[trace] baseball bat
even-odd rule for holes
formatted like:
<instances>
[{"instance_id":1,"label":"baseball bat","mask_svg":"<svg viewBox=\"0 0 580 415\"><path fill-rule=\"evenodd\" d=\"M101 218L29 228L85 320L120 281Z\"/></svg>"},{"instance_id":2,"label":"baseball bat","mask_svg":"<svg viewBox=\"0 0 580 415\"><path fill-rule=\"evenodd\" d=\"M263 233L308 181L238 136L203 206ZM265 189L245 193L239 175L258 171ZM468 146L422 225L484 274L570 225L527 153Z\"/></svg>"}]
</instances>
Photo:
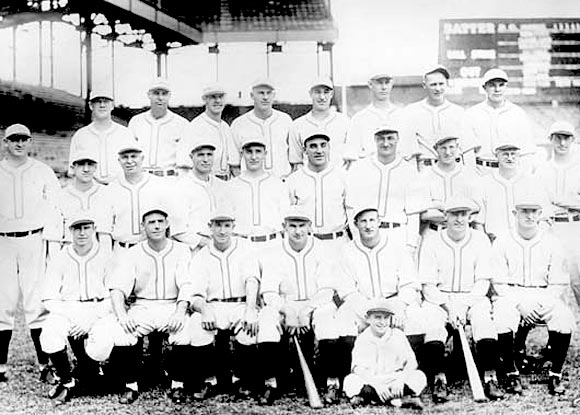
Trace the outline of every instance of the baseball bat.
<instances>
[{"instance_id":1,"label":"baseball bat","mask_svg":"<svg viewBox=\"0 0 580 415\"><path fill-rule=\"evenodd\" d=\"M467 371L468 377L474 400L474 401L479 402L487 401L476 364L475 363L470 347L467 340L465 332L462 326L457 328L459 335L462 349Z\"/></svg>"},{"instance_id":2,"label":"baseball bat","mask_svg":"<svg viewBox=\"0 0 580 415\"><path fill-rule=\"evenodd\" d=\"M308 399L310 407L315 409L322 408L323 404L319 395L312 375L308 365L302 351L298 340L296 336L293 336L293 338L296 348L302 372Z\"/></svg>"}]
</instances>

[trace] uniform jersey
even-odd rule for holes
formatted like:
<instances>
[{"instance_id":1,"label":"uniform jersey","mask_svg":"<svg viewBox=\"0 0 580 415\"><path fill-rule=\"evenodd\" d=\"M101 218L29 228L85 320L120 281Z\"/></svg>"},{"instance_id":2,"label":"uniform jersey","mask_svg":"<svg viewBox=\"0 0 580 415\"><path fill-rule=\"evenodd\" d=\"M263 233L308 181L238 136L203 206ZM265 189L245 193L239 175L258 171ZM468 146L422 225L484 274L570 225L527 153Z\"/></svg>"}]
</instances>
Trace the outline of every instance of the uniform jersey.
<instances>
[{"instance_id":1,"label":"uniform jersey","mask_svg":"<svg viewBox=\"0 0 580 415\"><path fill-rule=\"evenodd\" d=\"M201 138L208 140L214 144L215 148L214 154L213 173L223 176L229 174L228 155L230 152L228 146L232 145L232 135L230 126L225 121L221 120L217 122L212 119L204 112L187 124L183 131L181 140L179 141L177 159L177 166L191 167L192 165L190 154L192 148L192 144Z\"/></svg>"},{"instance_id":2,"label":"uniform jersey","mask_svg":"<svg viewBox=\"0 0 580 415\"><path fill-rule=\"evenodd\" d=\"M293 164L306 162L304 154L304 140L314 134L321 133L328 135L330 139L330 162L339 167L343 165L345 157L345 152L346 136L350 121L346 115L332 111L324 120L318 120L313 117L312 111L294 120L290 128L289 135L289 161Z\"/></svg>"},{"instance_id":3,"label":"uniform jersey","mask_svg":"<svg viewBox=\"0 0 580 415\"><path fill-rule=\"evenodd\" d=\"M539 230L536 236L528 240L524 239L514 231L502 235L495 240L493 246L494 282L523 287L546 287L552 285L568 285L569 277L565 269L565 264L562 247L558 240L552 235Z\"/></svg>"},{"instance_id":4,"label":"uniform jersey","mask_svg":"<svg viewBox=\"0 0 580 415\"><path fill-rule=\"evenodd\" d=\"M346 295L350 292L359 292L368 299L397 296L402 299L408 304L412 302L419 287L416 270L411 256L407 252L404 241L396 235L383 235L378 245L373 248L367 248L358 240L354 239L345 252L340 264L342 272L341 278L344 278L339 293Z\"/></svg>"},{"instance_id":5,"label":"uniform jersey","mask_svg":"<svg viewBox=\"0 0 580 415\"><path fill-rule=\"evenodd\" d=\"M313 172L307 165L288 176L286 183L290 196L290 205L298 205L308 212L313 221L312 226L314 233L326 233L343 231L347 223L347 219L345 207L346 187L346 180L345 173L337 167L329 167L320 172Z\"/></svg>"},{"instance_id":6,"label":"uniform jersey","mask_svg":"<svg viewBox=\"0 0 580 415\"><path fill-rule=\"evenodd\" d=\"M564 164L556 163L553 159L546 161L538 166L533 177L538 182L546 189L548 196L551 202L561 201L572 198L577 198L580 193L580 167L575 160L569 163ZM568 215L567 209L553 205L554 212L556 216L561 215Z\"/></svg>"},{"instance_id":7,"label":"uniform jersey","mask_svg":"<svg viewBox=\"0 0 580 415\"><path fill-rule=\"evenodd\" d=\"M51 168L42 162L29 158L25 163L17 167L11 166L7 160L0 161L0 192L2 202L0 204L0 232L19 232L35 230L40 228L55 229L54 224L60 220L57 210L57 197L60 186L59 182ZM52 234L45 232L45 239L60 240L60 235Z\"/></svg>"},{"instance_id":8,"label":"uniform jersey","mask_svg":"<svg viewBox=\"0 0 580 415\"><path fill-rule=\"evenodd\" d=\"M364 158L376 152L376 145L374 139L374 131L381 126L400 121L402 113L401 108L392 104L387 109L380 109L371 104L354 115L351 120L347 135L345 154L345 158L350 159ZM401 153L406 154L407 150L399 147Z\"/></svg>"},{"instance_id":9,"label":"uniform jersey","mask_svg":"<svg viewBox=\"0 0 580 415\"><path fill-rule=\"evenodd\" d=\"M231 204L236 221L236 232L245 235L257 235L273 233L281 230L283 215L289 205L288 191L282 181L268 172L257 178L250 178L243 173L228 183L229 200Z\"/></svg>"},{"instance_id":10,"label":"uniform jersey","mask_svg":"<svg viewBox=\"0 0 580 415\"><path fill-rule=\"evenodd\" d=\"M515 228L515 219L513 214L515 198L520 194L526 194L532 192L540 194L543 201L544 213L549 212L549 202L547 196L541 187L534 180L532 176L521 173L510 179L507 179L500 175L498 171L495 171L490 174L482 178L483 198L483 202L484 211L481 216L485 224L486 232L497 235Z\"/></svg>"},{"instance_id":11,"label":"uniform jersey","mask_svg":"<svg viewBox=\"0 0 580 415\"><path fill-rule=\"evenodd\" d=\"M122 253L124 258L116 263L109 284L109 289L122 291L127 299L133 293L138 300L142 299L149 300L166 300L189 301L191 293L191 286L192 280L188 272L191 255L190 249L184 244L168 239L166 247L159 252L152 249L146 240Z\"/></svg>"},{"instance_id":12,"label":"uniform jersey","mask_svg":"<svg viewBox=\"0 0 580 415\"><path fill-rule=\"evenodd\" d=\"M118 161L118 150L127 144L135 140L133 134L128 128L117 123L113 122L109 129L102 131L95 129L94 122L76 131L71 140L69 156L69 166L78 153L85 153L93 154L97 162L97 169L95 173L95 178L102 183L109 183L122 174L122 169Z\"/></svg>"},{"instance_id":13,"label":"uniform jersey","mask_svg":"<svg viewBox=\"0 0 580 415\"><path fill-rule=\"evenodd\" d=\"M178 144L182 136L182 132L188 123L187 119L169 110L163 117L157 119L152 116L150 110L133 117L129 122L128 126L144 150L144 166L148 169L169 169L176 168Z\"/></svg>"},{"instance_id":14,"label":"uniform jersey","mask_svg":"<svg viewBox=\"0 0 580 415\"><path fill-rule=\"evenodd\" d=\"M466 111L467 123L467 141L481 147L477 155L481 158L488 160L496 160L494 150L497 144L507 139L513 140L521 146L522 154L531 153L535 153L535 143L531 139L532 135L530 123L529 119L522 108L508 101L498 109L494 109L485 101L471 107Z\"/></svg>"},{"instance_id":15,"label":"uniform jersey","mask_svg":"<svg viewBox=\"0 0 580 415\"><path fill-rule=\"evenodd\" d=\"M437 232L437 236L425 239L421 247L419 257L419 278L422 284L429 283L435 285L442 293L467 293L471 291L476 281L483 279L491 279L493 275L491 260L491 246L488 238L484 233L468 228L465 237L460 241L453 241L444 230Z\"/></svg>"},{"instance_id":16,"label":"uniform jersey","mask_svg":"<svg viewBox=\"0 0 580 415\"><path fill-rule=\"evenodd\" d=\"M142 240L141 226L143 209L156 205L165 206L170 210L169 219L172 234L178 234L185 231L184 216L183 210L175 199L177 192L174 187L161 178L145 173L140 181L134 184L127 181L124 176L107 186L106 194L112 205L112 223L111 234L113 239L126 243L135 243Z\"/></svg>"},{"instance_id":17,"label":"uniform jersey","mask_svg":"<svg viewBox=\"0 0 580 415\"><path fill-rule=\"evenodd\" d=\"M64 241L71 242L72 239L69 227L69 222L72 217L79 212L84 212L95 218L95 225L97 232L108 233L111 231L112 221L111 201L107 198L107 194L105 186L95 182L92 187L86 191L81 191L75 188L72 183L65 187L59 192L58 201L59 207L63 220L61 224L61 231Z\"/></svg>"},{"instance_id":18,"label":"uniform jersey","mask_svg":"<svg viewBox=\"0 0 580 415\"><path fill-rule=\"evenodd\" d=\"M259 265L253 250L246 241L238 238L232 238L232 242L229 248L222 252L215 247L212 241L197 253L191 262L190 273L194 280L193 295L202 297L208 302L233 298L246 297L246 284L248 280L253 279L260 283L260 274Z\"/></svg>"},{"instance_id":19,"label":"uniform jersey","mask_svg":"<svg viewBox=\"0 0 580 415\"><path fill-rule=\"evenodd\" d=\"M44 300L79 301L87 301L106 298L110 297L107 284L110 276L111 253L101 247L98 243L94 243L92 248L87 254L82 256L77 254L72 245L66 246L52 258L47 267L42 298Z\"/></svg>"},{"instance_id":20,"label":"uniform jersey","mask_svg":"<svg viewBox=\"0 0 580 415\"><path fill-rule=\"evenodd\" d=\"M264 120L257 117L252 110L235 119L232 124L233 145L230 147L229 162L232 166L241 166L241 144L247 137L251 138L262 137L267 145L267 152L265 160L265 170L272 172L275 176L280 177L287 176L290 172L290 166L288 156L288 133L292 120L288 114L274 109L272 115Z\"/></svg>"},{"instance_id":21,"label":"uniform jersey","mask_svg":"<svg viewBox=\"0 0 580 415\"><path fill-rule=\"evenodd\" d=\"M335 285L332 280L331 264L319 242L310 236L307 245L299 252L295 251L290 245L287 238L271 247L264 256L261 264L262 274L262 280L260 290L261 294L272 293L280 295L286 300L297 301L309 300L321 289L334 289Z\"/></svg>"},{"instance_id":22,"label":"uniform jersey","mask_svg":"<svg viewBox=\"0 0 580 415\"><path fill-rule=\"evenodd\" d=\"M433 147L436 140L444 133L455 131L460 134L462 149L466 150L472 147L469 143L465 142L466 137L465 130L465 110L459 106L446 100L442 105L436 106L430 105L426 98L404 108L402 112L402 127L403 131L400 138L405 148L414 148L415 152L419 153L421 158L426 159L436 159L437 155Z\"/></svg>"}]
</instances>

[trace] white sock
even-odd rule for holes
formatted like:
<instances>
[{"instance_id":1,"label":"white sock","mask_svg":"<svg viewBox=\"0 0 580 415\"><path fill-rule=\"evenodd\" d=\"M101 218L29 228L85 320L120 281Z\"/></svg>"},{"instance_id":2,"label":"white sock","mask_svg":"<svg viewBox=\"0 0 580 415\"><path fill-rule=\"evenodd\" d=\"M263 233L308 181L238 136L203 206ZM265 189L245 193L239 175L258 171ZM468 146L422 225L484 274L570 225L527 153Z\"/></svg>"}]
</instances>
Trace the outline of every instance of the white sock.
<instances>
[{"instance_id":1,"label":"white sock","mask_svg":"<svg viewBox=\"0 0 580 415\"><path fill-rule=\"evenodd\" d=\"M171 385L171 389L176 389L181 388L181 390L184 386L183 382L179 381L176 381L172 380Z\"/></svg>"},{"instance_id":2,"label":"white sock","mask_svg":"<svg viewBox=\"0 0 580 415\"><path fill-rule=\"evenodd\" d=\"M138 383L136 382L132 382L134 383L130 383L126 384L126 388L129 389L134 390L132 391L138 392Z\"/></svg>"}]
</instances>

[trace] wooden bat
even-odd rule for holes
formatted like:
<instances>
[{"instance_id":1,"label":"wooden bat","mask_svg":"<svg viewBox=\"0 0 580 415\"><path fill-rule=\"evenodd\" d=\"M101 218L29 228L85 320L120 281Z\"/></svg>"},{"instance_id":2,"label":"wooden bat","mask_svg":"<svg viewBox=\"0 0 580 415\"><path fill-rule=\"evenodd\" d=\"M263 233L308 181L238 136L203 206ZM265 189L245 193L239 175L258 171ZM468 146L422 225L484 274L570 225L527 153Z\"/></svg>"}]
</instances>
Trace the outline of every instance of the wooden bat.
<instances>
[{"instance_id":1,"label":"wooden bat","mask_svg":"<svg viewBox=\"0 0 580 415\"><path fill-rule=\"evenodd\" d=\"M316 409L323 408L323 404L319 395L312 375L302 351L298 340L296 336L293 336L293 338L296 348L301 368L303 375L305 386L310 407Z\"/></svg>"},{"instance_id":2,"label":"wooden bat","mask_svg":"<svg viewBox=\"0 0 580 415\"><path fill-rule=\"evenodd\" d=\"M478 371L468 342L463 327L460 325L457 329L459 335L469 381L473 396L475 402L482 402L487 401Z\"/></svg>"}]
</instances>

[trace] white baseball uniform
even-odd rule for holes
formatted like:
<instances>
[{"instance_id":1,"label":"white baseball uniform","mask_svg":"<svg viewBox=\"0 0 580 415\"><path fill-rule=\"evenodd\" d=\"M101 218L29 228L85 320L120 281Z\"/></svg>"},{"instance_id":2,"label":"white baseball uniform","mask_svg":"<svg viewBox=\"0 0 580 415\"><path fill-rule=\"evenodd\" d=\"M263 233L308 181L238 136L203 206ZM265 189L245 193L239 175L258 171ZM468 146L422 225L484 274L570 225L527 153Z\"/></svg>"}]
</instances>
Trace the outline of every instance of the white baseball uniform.
<instances>
[{"instance_id":1,"label":"white baseball uniform","mask_svg":"<svg viewBox=\"0 0 580 415\"><path fill-rule=\"evenodd\" d=\"M328 135L330 138L330 162L337 167L342 167L345 157L349 157L345 154L346 136L350 122L347 116L332 110L324 120L318 120L313 117L312 111L294 120L291 125L289 132L289 162L293 164L300 163L306 163L304 152L304 140L314 134L321 133Z\"/></svg>"},{"instance_id":2,"label":"white baseball uniform","mask_svg":"<svg viewBox=\"0 0 580 415\"><path fill-rule=\"evenodd\" d=\"M178 144L177 165L180 166L191 167L192 165L190 154L193 143L200 138L208 140L214 144L215 148L214 154L213 173L219 176L225 176L229 174L228 155L231 153L228 147L232 145L232 134L230 126L223 120L217 122L212 119L204 112L187 124L183 131L181 139Z\"/></svg>"},{"instance_id":3,"label":"white baseball uniform","mask_svg":"<svg viewBox=\"0 0 580 415\"><path fill-rule=\"evenodd\" d=\"M43 277L46 251L43 240L59 240L60 235L42 232L43 228L54 229L59 220L56 198L60 185L52 169L42 162L29 158L25 163L17 167L11 166L7 160L0 161L0 192L2 202L0 204L0 267L2 271L0 279L2 288L0 292L0 330L12 330L20 295L22 297L25 319L31 329L39 328L42 322L39 283Z\"/></svg>"},{"instance_id":4,"label":"white baseball uniform","mask_svg":"<svg viewBox=\"0 0 580 415\"><path fill-rule=\"evenodd\" d=\"M447 313L438 306L442 304L461 306L465 311L472 328L474 341L478 341L482 339L496 339L495 326L492 321L491 314L491 305L486 296L493 273L491 258L491 245L488 238L483 232L468 228L465 237L459 241L455 241L450 238L446 230L442 230L436 233L434 237L426 239L422 244L419 256L419 278L422 284L428 284L434 287L434 291L424 291L425 301L438 307L428 314L430 319L425 341L440 341L444 343L448 336L445 326L447 322ZM476 285L480 280L484 280L483 284Z\"/></svg>"},{"instance_id":5,"label":"white baseball uniform","mask_svg":"<svg viewBox=\"0 0 580 415\"><path fill-rule=\"evenodd\" d=\"M371 104L354 115L351 120L347 135L345 150L345 158L350 159L364 158L376 152L376 145L374 139L374 132L378 127L399 122L402 115L402 109L394 104L385 109L380 109ZM402 142L398 152L404 154L408 154L407 149L402 147Z\"/></svg>"},{"instance_id":6,"label":"white baseball uniform","mask_svg":"<svg viewBox=\"0 0 580 415\"><path fill-rule=\"evenodd\" d=\"M232 238L231 246L223 252L217 249L212 241L201 249L191 262L189 274L194 278L193 295L203 298L213 310L215 315L217 328L223 330L230 328L236 322L242 319L246 305L246 284L253 279L260 283L260 275L259 264L254 250L247 241L239 238ZM216 332L203 329L201 314L196 312L192 315L190 333L192 346L204 346L213 343ZM240 344L247 345L256 344L257 338L249 336L243 329L236 333L236 339Z\"/></svg>"},{"instance_id":7,"label":"white baseball uniform","mask_svg":"<svg viewBox=\"0 0 580 415\"><path fill-rule=\"evenodd\" d=\"M559 241L551 233L540 230L536 236L528 240L524 239L514 231L501 235L494 241L493 252L494 276L492 281L499 296L493 302L493 317L499 333L515 332L520 322L521 316L517 306L526 302L536 302L551 313L546 313L544 321L547 325L549 330L564 333L570 333L576 326L574 315L561 298L569 284L569 277L565 267L564 250Z\"/></svg>"},{"instance_id":8,"label":"white baseball uniform","mask_svg":"<svg viewBox=\"0 0 580 415\"><path fill-rule=\"evenodd\" d=\"M385 165L378 161L375 155L355 163L347 173L346 202L347 210L360 206L371 206L377 208L380 220L385 223L396 224L394 230L399 230L407 235L407 243L416 247L418 243L419 221L418 214L429 206L429 202L426 193L419 184L417 170L413 163L406 161L400 156L390 163Z\"/></svg>"},{"instance_id":9,"label":"white baseball uniform","mask_svg":"<svg viewBox=\"0 0 580 415\"><path fill-rule=\"evenodd\" d=\"M169 110L163 117L157 119L152 116L150 110L132 117L129 122L128 127L132 132L144 151L144 165L147 170L158 172L164 172L175 168L177 164L177 158L178 144L182 136L183 130L188 125L188 120L181 116Z\"/></svg>"},{"instance_id":10,"label":"white baseball uniform","mask_svg":"<svg viewBox=\"0 0 580 415\"><path fill-rule=\"evenodd\" d=\"M115 263L108 286L109 290L119 290L128 298L133 294L137 299L129 308L128 315L135 320L138 327L135 334L126 333L113 314L96 322L86 342L86 352L94 360L103 361L108 358L114 346L128 346L135 345L141 336L145 336L154 331L165 331L179 301L190 301L193 280L188 269L191 258L191 252L187 245L169 239L165 248L158 252L152 249L146 240L123 252L123 260ZM170 344L189 345L189 333L185 328L169 335Z\"/></svg>"},{"instance_id":11,"label":"white baseball uniform","mask_svg":"<svg viewBox=\"0 0 580 415\"><path fill-rule=\"evenodd\" d=\"M233 145L229 147L230 153L228 157L230 166L241 166L241 144L247 137L251 138L262 137L267 145L267 153L265 161L265 169L280 178L284 177L290 173L290 163L288 157L288 133L292 120L288 114L274 109L272 114L269 118L262 120L255 115L254 111L250 111L240 116L233 121L231 126L233 139ZM246 166L242 166L243 171Z\"/></svg>"},{"instance_id":12,"label":"white baseball uniform","mask_svg":"<svg viewBox=\"0 0 580 415\"><path fill-rule=\"evenodd\" d=\"M85 255L78 255L72 245L65 247L49 262L43 284L43 293L42 298L50 312L43 325L40 339L43 350L47 353L51 354L65 349L70 331L75 324L90 330L98 319L104 317L112 312L109 292L107 285L110 274L111 252L100 247L98 243L94 243L92 249Z\"/></svg>"},{"instance_id":13,"label":"white baseball uniform","mask_svg":"<svg viewBox=\"0 0 580 415\"><path fill-rule=\"evenodd\" d=\"M328 295L316 300L316 304L312 303L311 325L318 340L338 339L338 324L335 319L337 307L332 300L333 293L337 285L334 280L335 277L332 272L332 266L326 251L318 240L310 236L306 245L300 252L295 251L290 245L287 238L269 248L261 261L262 275L260 290L261 296L269 296L274 295L275 299L266 305L260 312L260 322L258 338L258 342L280 342L280 330L284 323L279 309L284 305L297 311L304 307L306 301L311 300L323 290L327 290Z\"/></svg>"},{"instance_id":14,"label":"white baseball uniform","mask_svg":"<svg viewBox=\"0 0 580 415\"><path fill-rule=\"evenodd\" d=\"M117 123L113 122L109 129L102 131L96 129L92 123L76 131L71 140L69 156L69 166L78 153L85 153L93 154L97 162L97 169L95 173L95 178L102 183L109 183L122 174L122 170L118 161L118 150L127 144L135 140L133 134L128 128Z\"/></svg>"}]
</instances>

